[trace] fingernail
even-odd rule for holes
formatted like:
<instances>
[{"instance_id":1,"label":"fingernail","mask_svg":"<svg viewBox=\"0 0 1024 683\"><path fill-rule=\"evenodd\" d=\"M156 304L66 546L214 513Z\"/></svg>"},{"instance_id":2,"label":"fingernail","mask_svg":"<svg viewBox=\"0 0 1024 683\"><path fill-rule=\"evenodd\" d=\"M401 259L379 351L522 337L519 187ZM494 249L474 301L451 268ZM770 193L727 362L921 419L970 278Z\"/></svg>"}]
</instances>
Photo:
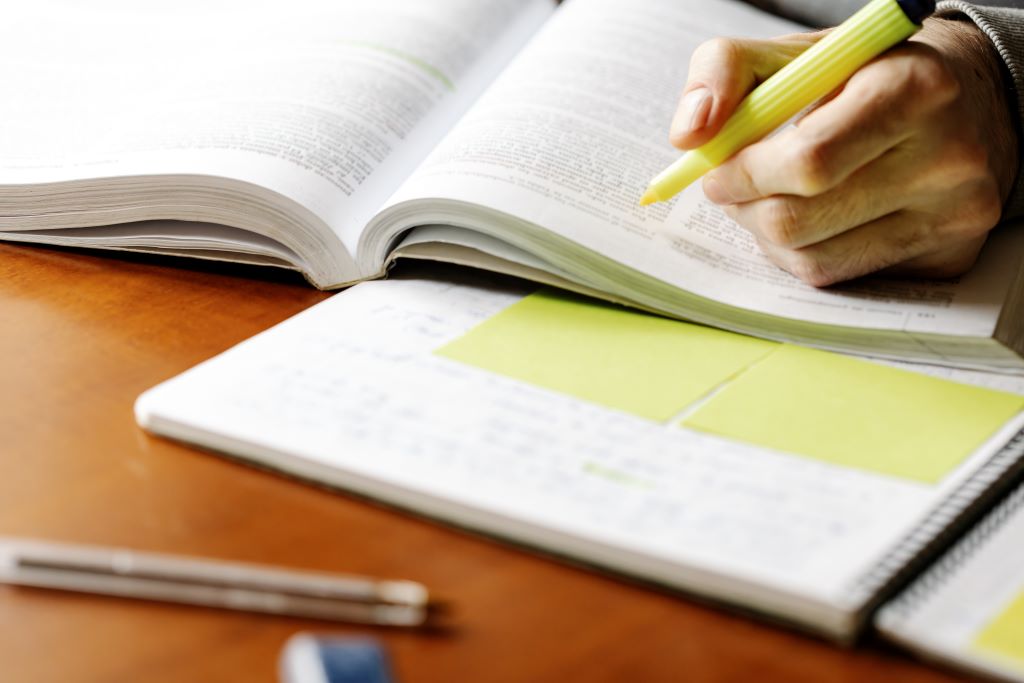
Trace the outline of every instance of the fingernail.
<instances>
[{"instance_id":1,"label":"fingernail","mask_svg":"<svg viewBox=\"0 0 1024 683\"><path fill-rule=\"evenodd\" d=\"M715 204L724 205L735 203L732 197L726 190L723 185L711 176L707 176L704 180L703 185L704 195Z\"/></svg>"},{"instance_id":2,"label":"fingernail","mask_svg":"<svg viewBox=\"0 0 1024 683\"><path fill-rule=\"evenodd\" d=\"M709 88L700 87L686 94L681 101L674 128L683 133L694 132L704 128L707 124L713 100Z\"/></svg>"}]
</instances>

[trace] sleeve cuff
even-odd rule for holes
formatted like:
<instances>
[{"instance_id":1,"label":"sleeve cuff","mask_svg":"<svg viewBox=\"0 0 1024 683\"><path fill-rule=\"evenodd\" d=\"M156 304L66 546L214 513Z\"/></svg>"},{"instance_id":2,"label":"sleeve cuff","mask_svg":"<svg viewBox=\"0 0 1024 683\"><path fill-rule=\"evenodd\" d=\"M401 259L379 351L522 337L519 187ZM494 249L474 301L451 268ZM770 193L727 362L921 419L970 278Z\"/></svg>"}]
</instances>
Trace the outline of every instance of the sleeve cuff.
<instances>
[{"instance_id":1,"label":"sleeve cuff","mask_svg":"<svg viewBox=\"0 0 1024 683\"><path fill-rule=\"evenodd\" d=\"M1024 11L1017 9L982 7L958 0L945 0L937 4L936 16L940 17L960 14L966 16L982 30L993 44L1001 59L1012 83L1011 104L1015 110L1013 118L1018 134L1018 157L1023 159L1024 135L1021 125L1024 120L1024 81ZM1022 164L1003 211L1003 219L1015 218L1024 215L1024 164Z\"/></svg>"}]
</instances>

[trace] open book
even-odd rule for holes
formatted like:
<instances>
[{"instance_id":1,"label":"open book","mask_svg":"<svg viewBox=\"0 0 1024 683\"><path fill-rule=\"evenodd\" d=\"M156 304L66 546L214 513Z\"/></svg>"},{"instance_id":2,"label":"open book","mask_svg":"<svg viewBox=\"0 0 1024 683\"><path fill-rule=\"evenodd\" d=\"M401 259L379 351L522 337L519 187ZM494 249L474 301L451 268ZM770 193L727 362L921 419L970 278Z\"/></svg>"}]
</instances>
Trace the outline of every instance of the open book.
<instances>
[{"instance_id":1,"label":"open book","mask_svg":"<svg viewBox=\"0 0 1024 683\"><path fill-rule=\"evenodd\" d=\"M998 230L973 272L955 281L925 282L872 279L824 291L807 286L769 263L745 234L692 188L670 204L641 208L637 201L649 179L679 155L667 143L667 129L693 48L714 34L777 35L801 28L731 0L586 0L555 8L551 0L391 0L370 3L307 0L285 3L188 3L164 7L114 0L87 3L53 0L11 7L0 27L0 121L0 237L9 240L181 254L298 268L317 287L333 288L384 275L397 257L437 259L499 270L727 329L839 350L978 367L1023 369L1021 230Z\"/></svg>"},{"instance_id":2,"label":"open book","mask_svg":"<svg viewBox=\"0 0 1024 683\"><path fill-rule=\"evenodd\" d=\"M552 292L531 293L518 284L422 277L359 284L140 396L136 416L145 429L319 483L367 495L400 507L566 557L754 611L841 640L851 640L867 624L873 609L937 550L966 515L976 514L1022 466L1024 382L1019 376L867 360L728 333Z\"/></svg>"}]
</instances>

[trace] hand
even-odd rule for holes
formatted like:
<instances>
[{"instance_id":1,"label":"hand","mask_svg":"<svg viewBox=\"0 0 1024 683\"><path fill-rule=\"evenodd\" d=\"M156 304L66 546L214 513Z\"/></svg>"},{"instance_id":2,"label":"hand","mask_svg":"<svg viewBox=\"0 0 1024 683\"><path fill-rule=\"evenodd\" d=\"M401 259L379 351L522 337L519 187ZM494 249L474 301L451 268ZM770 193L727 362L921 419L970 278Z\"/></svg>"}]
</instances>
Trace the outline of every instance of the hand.
<instances>
[{"instance_id":1,"label":"hand","mask_svg":"<svg viewBox=\"0 0 1024 683\"><path fill-rule=\"evenodd\" d=\"M1017 173L1017 141L996 52L981 30L966 21L929 19L920 33L863 67L839 90L801 119L797 126L748 147L703 178L704 194L753 235L764 252L773 262L813 286L825 286L878 271L928 277L951 277L965 272L974 263L989 231L996 225ZM672 144L684 149L698 147L716 134L742 98L754 87L826 33L816 33L766 41L718 39L703 44L693 55L688 81L672 126Z\"/></svg>"}]
</instances>

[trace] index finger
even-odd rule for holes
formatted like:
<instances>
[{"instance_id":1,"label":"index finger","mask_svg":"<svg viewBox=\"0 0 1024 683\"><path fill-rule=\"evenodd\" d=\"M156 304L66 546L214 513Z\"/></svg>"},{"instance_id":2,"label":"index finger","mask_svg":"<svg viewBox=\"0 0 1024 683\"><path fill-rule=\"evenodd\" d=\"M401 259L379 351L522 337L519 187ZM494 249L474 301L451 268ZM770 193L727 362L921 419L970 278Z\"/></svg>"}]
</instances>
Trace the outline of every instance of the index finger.
<instances>
[{"instance_id":1,"label":"index finger","mask_svg":"<svg viewBox=\"0 0 1024 683\"><path fill-rule=\"evenodd\" d=\"M745 96L758 84L780 69L822 37L823 32L791 35L769 40L718 38L700 44L691 57L687 84L684 88L671 128L670 139L673 145L685 149L698 147L715 135Z\"/></svg>"}]
</instances>

